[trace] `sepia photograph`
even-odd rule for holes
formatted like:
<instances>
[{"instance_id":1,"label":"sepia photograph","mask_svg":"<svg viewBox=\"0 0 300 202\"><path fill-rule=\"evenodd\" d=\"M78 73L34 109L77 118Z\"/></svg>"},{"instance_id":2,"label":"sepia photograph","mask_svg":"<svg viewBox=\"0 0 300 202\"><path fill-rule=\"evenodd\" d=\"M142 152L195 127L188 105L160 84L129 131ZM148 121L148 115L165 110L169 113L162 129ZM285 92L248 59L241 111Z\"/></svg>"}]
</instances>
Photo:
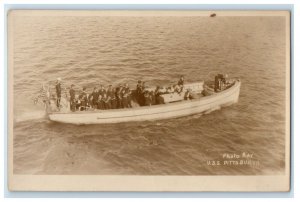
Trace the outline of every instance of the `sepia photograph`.
<instances>
[{"instance_id":1,"label":"sepia photograph","mask_svg":"<svg viewBox=\"0 0 300 202\"><path fill-rule=\"evenodd\" d=\"M54 191L125 191L289 191L290 183L290 11L125 11L113 10L109 11L41 10L10 10L8 14L8 68L9 188L13 191Z\"/></svg>"}]
</instances>

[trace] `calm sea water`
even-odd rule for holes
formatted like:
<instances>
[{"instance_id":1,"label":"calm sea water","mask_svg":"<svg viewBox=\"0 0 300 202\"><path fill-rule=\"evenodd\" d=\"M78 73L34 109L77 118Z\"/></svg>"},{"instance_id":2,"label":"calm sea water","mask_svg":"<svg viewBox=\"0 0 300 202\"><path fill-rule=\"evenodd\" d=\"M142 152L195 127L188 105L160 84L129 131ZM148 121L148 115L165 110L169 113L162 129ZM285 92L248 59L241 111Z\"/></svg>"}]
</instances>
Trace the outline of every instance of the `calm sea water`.
<instances>
[{"instance_id":1,"label":"calm sea water","mask_svg":"<svg viewBox=\"0 0 300 202\"><path fill-rule=\"evenodd\" d=\"M13 169L15 174L92 174L177 175L231 175L276 174L283 173L285 168L285 39L285 19L281 17L95 17L44 17L16 17L14 21L14 104ZM138 79L146 81L148 85L169 84L176 81L180 75L185 75L186 81L191 82L209 78L209 72L223 72L232 77L240 77L242 81L239 103L208 114L160 121L131 123L79 126L52 122L43 117L43 106L34 106L32 100L38 91L42 82L54 82L57 77L61 77L65 85L76 84L76 90L86 85L90 90L97 84L117 84L127 82L134 88ZM223 158L224 153L242 155L242 151L253 155L251 160L260 164L215 166L209 165L213 160L223 162L229 158Z\"/></svg>"}]
</instances>

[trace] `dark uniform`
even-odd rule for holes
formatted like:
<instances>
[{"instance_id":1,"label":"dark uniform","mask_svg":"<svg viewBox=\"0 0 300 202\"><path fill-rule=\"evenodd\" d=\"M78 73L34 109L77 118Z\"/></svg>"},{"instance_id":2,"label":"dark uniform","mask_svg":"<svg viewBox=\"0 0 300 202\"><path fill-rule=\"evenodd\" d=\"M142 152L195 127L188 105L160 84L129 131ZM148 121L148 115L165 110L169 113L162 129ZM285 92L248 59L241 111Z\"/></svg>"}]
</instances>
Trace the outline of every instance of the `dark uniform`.
<instances>
[{"instance_id":1,"label":"dark uniform","mask_svg":"<svg viewBox=\"0 0 300 202\"><path fill-rule=\"evenodd\" d=\"M108 105L109 109L113 109L112 108L111 100L113 96L113 92L111 86L107 89L107 98L108 102L107 107Z\"/></svg>"},{"instance_id":2,"label":"dark uniform","mask_svg":"<svg viewBox=\"0 0 300 202\"><path fill-rule=\"evenodd\" d=\"M145 106L151 106L152 102L151 98L148 92L146 93L145 94Z\"/></svg>"},{"instance_id":3,"label":"dark uniform","mask_svg":"<svg viewBox=\"0 0 300 202\"><path fill-rule=\"evenodd\" d=\"M106 95L106 90L104 89L100 89L99 92L99 93L102 97L105 93Z\"/></svg>"},{"instance_id":4,"label":"dark uniform","mask_svg":"<svg viewBox=\"0 0 300 202\"><path fill-rule=\"evenodd\" d=\"M111 109L110 100L108 97L103 97L102 99L103 109L108 110L106 109Z\"/></svg>"},{"instance_id":5,"label":"dark uniform","mask_svg":"<svg viewBox=\"0 0 300 202\"><path fill-rule=\"evenodd\" d=\"M117 107L116 99L115 92L116 91L112 90L109 96L110 96L110 99L111 109L116 109Z\"/></svg>"},{"instance_id":6,"label":"dark uniform","mask_svg":"<svg viewBox=\"0 0 300 202\"><path fill-rule=\"evenodd\" d=\"M81 110L85 110L88 104L88 100L87 93L84 91L80 94L79 98L81 103Z\"/></svg>"},{"instance_id":7,"label":"dark uniform","mask_svg":"<svg viewBox=\"0 0 300 202\"><path fill-rule=\"evenodd\" d=\"M141 98L141 106L144 106L145 104L145 90L146 86L145 85L145 81L144 83L143 81L142 85L141 89L142 87L142 92L141 96L140 100Z\"/></svg>"},{"instance_id":8,"label":"dark uniform","mask_svg":"<svg viewBox=\"0 0 300 202\"><path fill-rule=\"evenodd\" d=\"M99 96L99 91L97 90L98 91L93 91L92 95L91 93L92 99L92 106L95 108L97 108L98 102L97 104Z\"/></svg>"},{"instance_id":9,"label":"dark uniform","mask_svg":"<svg viewBox=\"0 0 300 202\"><path fill-rule=\"evenodd\" d=\"M139 105L142 106L143 104L143 99L144 95L143 97L143 91L142 86L140 81L137 85L136 90L136 95L137 97L136 98Z\"/></svg>"},{"instance_id":10,"label":"dark uniform","mask_svg":"<svg viewBox=\"0 0 300 202\"><path fill-rule=\"evenodd\" d=\"M181 93L183 89L184 84L184 80L182 76L178 82L178 85L180 88L178 93Z\"/></svg>"},{"instance_id":11,"label":"dark uniform","mask_svg":"<svg viewBox=\"0 0 300 202\"><path fill-rule=\"evenodd\" d=\"M121 102L122 108L127 108L128 106L128 95L125 88L123 88L120 94L121 96Z\"/></svg>"},{"instance_id":12,"label":"dark uniform","mask_svg":"<svg viewBox=\"0 0 300 202\"><path fill-rule=\"evenodd\" d=\"M157 86L153 94L153 100L154 104L159 104L158 99L160 87L158 86Z\"/></svg>"},{"instance_id":13,"label":"dark uniform","mask_svg":"<svg viewBox=\"0 0 300 202\"><path fill-rule=\"evenodd\" d=\"M188 100L192 99L192 95L191 95L190 91L187 91L184 96L185 101L186 100Z\"/></svg>"},{"instance_id":14,"label":"dark uniform","mask_svg":"<svg viewBox=\"0 0 300 202\"><path fill-rule=\"evenodd\" d=\"M79 98L78 100L75 100L76 111L77 110L79 110L81 105Z\"/></svg>"},{"instance_id":15,"label":"dark uniform","mask_svg":"<svg viewBox=\"0 0 300 202\"><path fill-rule=\"evenodd\" d=\"M115 92L116 102L116 108L124 108L122 106L121 93L121 89L118 87L117 87Z\"/></svg>"},{"instance_id":16,"label":"dark uniform","mask_svg":"<svg viewBox=\"0 0 300 202\"><path fill-rule=\"evenodd\" d=\"M164 104L164 98L160 95L163 93L159 92L159 88L157 88L155 92L155 96L154 94L155 98L155 103L158 104Z\"/></svg>"},{"instance_id":17,"label":"dark uniform","mask_svg":"<svg viewBox=\"0 0 300 202\"><path fill-rule=\"evenodd\" d=\"M131 93L131 89L130 91L129 87L125 87L125 91L127 95L127 103L126 107L131 108L132 108L131 102L132 100Z\"/></svg>"},{"instance_id":18,"label":"dark uniform","mask_svg":"<svg viewBox=\"0 0 300 202\"><path fill-rule=\"evenodd\" d=\"M102 97L101 102L101 106L104 111L106 108L105 103L105 99L106 98Z\"/></svg>"},{"instance_id":19,"label":"dark uniform","mask_svg":"<svg viewBox=\"0 0 300 202\"><path fill-rule=\"evenodd\" d=\"M104 108L102 100L102 96L99 96L98 98L97 105L97 109L103 109Z\"/></svg>"},{"instance_id":20,"label":"dark uniform","mask_svg":"<svg viewBox=\"0 0 300 202\"><path fill-rule=\"evenodd\" d=\"M88 99L87 106L93 106L92 95L92 93L91 93L89 94L88 95Z\"/></svg>"},{"instance_id":21,"label":"dark uniform","mask_svg":"<svg viewBox=\"0 0 300 202\"><path fill-rule=\"evenodd\" d=\"M156 101L155 96L153 91L151 91L149 95L151 100L151 105L155 105L156 103Z\"/></svg>"},{"instance_id":22,"label":"dark uniform","mask_svg":"<svg viewBox=\"0 0 300 202\"><path fill-rule=\"evenodd\" d=\"M215 80L214 91L217 92L220 90L221 90L221 83L224 78L225 77L221 74L217 74L219 75L215 76Z\"/></svg>"},{"instance_id":23,"label":"dark uniform","mask_svg":"<svg viewBox=\"0 0 300 202\"><path fill-rule=\"evenodd\" d=\"M183 78L180 78L179 82L178 80L178 85L181 86L185 85L184 84L184 82Z\"/></svg>"},{"instance_id":24,"label":"dark uniform","mask_svg":"<svg viewBox=\"0 0 300 202\"><path fill-rule=\"evenodd\" d=\"M69 92L70 94L70 109L71 111L75 111L76 109L75 93L75 90L71 88Z\"/></svg>"},{"instance_id":25,"label":"dark uniform","mask_svg":"<svg viewBox=\"0 0 300 202\"><path fill-rule=\"evenodd\" d=\"M60 108L61 94L61 85L62 84L58 83L56 85L56 90L57 100L56 104L58 108Z\"/></svg>"}]
</instances>

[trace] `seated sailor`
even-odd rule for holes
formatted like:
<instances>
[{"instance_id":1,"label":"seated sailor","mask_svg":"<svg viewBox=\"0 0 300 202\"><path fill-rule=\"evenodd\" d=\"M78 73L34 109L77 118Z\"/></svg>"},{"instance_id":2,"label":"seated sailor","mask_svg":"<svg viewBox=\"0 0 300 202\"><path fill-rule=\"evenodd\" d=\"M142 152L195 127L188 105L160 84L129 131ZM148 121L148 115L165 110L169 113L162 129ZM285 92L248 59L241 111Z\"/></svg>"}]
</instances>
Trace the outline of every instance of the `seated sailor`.
<instances>
[{"instance_id":1,"label":"seated sailor","mask_svg":"<svg viewBox=\"0 0 300 202\"><path fill-rule=\"evenodd\" d=\"M179 93L181 93L182 90L180 86L178 84L174 86L174 92Z\"/></svg>"},{"instance_id":2,"label":"seated sailor","mask_svg":"<svg viewBox=\"0 0 300 202\"><path fill-rule=\"evenodd\" d=\"M129 87L128 83L126 83L124 89L125 87L125 91L127 95L127 106L128 108L132 108L132 104L131 103L132 99L131 95L131 91Z\"/></svg>"},{"instance_id":3,"label":"seated sailor","mask_svg":"<svg viewBox=\"0 0 300 202\"><path fill-rule=\"evenodd\" d=\"M99 92L100 95L101 93L102 97L105 92L106 94L106 91L103 85L100 85Z\"/></svg>"},{"instance_id":4,"label":"seated sailor","mask_svg":"<svg viewBox=\"0 0 300 202\"><path fill-rule=\"evenodd\" d=\"M106 90L107 97L108 96L110 96L111 98L113 91L112 93L113 89L111 84L109 85L108 86Z\"/></svg>"},{"instance_id":5,"label":"seated sailor","mask_svg":"<svg viewBox=\"0 0 300 202\"><path fill-rule=\"evenodd\" d=\"M75 95L75 107L76 105L75 109L78 110L80 109L81 103L79 97L79 95Z\"/></svg>"},{"instance_id":6,"label":"seated sailor","mask_svg":"<svg viewBox=\"0 0 300 202\"><path fill-rule=\"evenodd\" d=\"M149 94L151 101L151 105L155 105L156 103L155 95L154 94L153 90L151 90Z\"/></svg>"},{"instance_id":7,"label":"seated sailor","mask_svg":"<svg viewBox=\"0 0 300 202\"><path fill-rule=\"evenodd\" d=\"M110 101L110 97L107 96L107 94L103 94L102 99L102 101L103 109L107 110L105 109L111 109Z\"/></svg>"},{"instance_id":8,"label":"seated sailor","mask_svg":"<svg viewBox=\"0 0 300 202\"><path fill-rule=\"evenodd\" d=\"M99 95L100 94L98 88L96 87L94 87L94 89L92 93L91 94L91 99L92 107L96 109L97 109L97 103Z\"/></svg>"},{"instance_id":9,"label":"seated sailor","mask_svg":"<svg viewBox=\"0 0 300 202\"><path fill-rule=\"evenodd\" d=\"M128 106L128 96L127 92L125 88L122 88L121 93L120 92L121 98L122 108L127 108Z\"/></svg>"},{"instance_id":10,"label":"seated sailor","mask_svg":"<svg viewBox=\"0 0 300 202\"><path fill-rule=\"evenodd\" d=\"M191 100L193 98L191 93L191 89L189 89L185 92L184 99L187 100Z\"/></svg>"},{"instance_id":11,"label":"seated sailor","mask_svg":"<svg viewBox=\"0 0 300 202\"><path fill-rule=\"evenodd\" d=\"M150 96L149 91L145 91L144 96L145 102L145 106L151 106L152 105L152 101Z\"/></svg>"},{"instance_id":12,"label":"seated sailor","mask_svg":"<svg viewBox=\"0 0 300 202\"><path fill-rule=\"evenodd\" d=\"M115 88L112 88L112 90L110 96L110 101L111 109L116 109L117 108L117 104L115 90L116 92Z\"/></svg>"},{"instance_id":13,"label":"seated sailor","mask_svg":"<svg viewBox=\"0 0 300 202\"><path fill-rule=\"evenodd\" d=\"M73 89L74 85L75 84L72 84L69 91L70 97L70 109L71 111L75 111L76 110L75 95L75 90Z\"/></svg>"},{"instance_id":14,"label":"seated sailor","mask_svg":"<svg viewBox=\"0 0 300 202\"><path fill-rule=\"evenodd\" d=\"M142 81L140 80L139 79L136 87L136 97L137 101L140 106L142 105L142 92L143 94L142 85Z\"/></svg>"},{"instance_id":15,"label":"seated sailor","mask_svg":"<svg viewBox=\"0 0 300 202\"><path fill-rule=\"evenodd\" d=\"M142 82L141 87L142 91L140 95L140 105L143 106L145 105L145 99L144 94L146 90L146 87L145 82Z\"/></svg>"},{"instance_id":16,"label":"seated sailor","mask_svg":"<svg viewBox=\"0 0 300 202\"><path fill-rule=\"evenodd\" d=\"M103 103L102 100L102 96L103 95L99 94L97 104L97 109L102 109L100 110L104 109Z\"/></svg>"},{"instance_id":17,"label":"seated sailor","mask_svg":"<svg viewBox=\"0 0 300 202\"><path fill-rule=\"evenodd\" d=\"M119 87L117 87L115 92L116 102L116 108L119 108L117 109L122 108L123 108L122 101L121 93L122 89L122 85L119 85Z\"/></svg>"},{"instance_id":18,"label":"seated sailor","mask_svg":"<svg viewBox=\"0 0 300 202\"><path fill-rule=\"evenodd\" d=\"M86 110L86 109L88 105L88 96L86 91L86 87L83 87L83 89L80 95L79 94L79 99L81 104L80 108L81 112L82 110Z\"/></svg>"},{"instance_id":19,"label":"seated sailor","mask_svg":"<svg viewBox=\"0 0 300 202\"><path fill-rule=\"evenodd\" d=\"M163 94L162 90L163 89L159 86L158 85L154 93L155 99L155 103L158 104L164 104L164 99L161 95Z\"/></svg>"}]
</instances>

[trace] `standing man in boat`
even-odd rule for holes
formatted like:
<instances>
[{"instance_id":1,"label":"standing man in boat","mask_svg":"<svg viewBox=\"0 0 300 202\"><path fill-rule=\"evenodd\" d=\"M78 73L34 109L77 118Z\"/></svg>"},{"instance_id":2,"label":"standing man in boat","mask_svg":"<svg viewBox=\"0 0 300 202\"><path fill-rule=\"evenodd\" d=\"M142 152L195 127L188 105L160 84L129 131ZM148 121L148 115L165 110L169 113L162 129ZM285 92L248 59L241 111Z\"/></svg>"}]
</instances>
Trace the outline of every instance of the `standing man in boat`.
<instances>
[{"instance_id":1,"label":"standing man in boat","mask_svg":"<svg viewBox=\"0 0 300 202\"><path fill-rule=\"evenodd\" d=\"M76 106L75 99L75 90L73 89L74 85L75 84L72 84L69 91L70 97L70 109L71 111L75 111Z\"/></svg>"},{"instance_id":2,"label":"standing man in boat","mask_svg":"<svg viewBox=\"0 0 300 202\"><path fill-rule=\"evenodd\" d=\"M94 87L94 89L91 95L92 97L92 107L96 109L97 109L99 93L99 91L97 87Z\"/></svg>"},{"instance_id":3,"label":"standing man in boat","mask_svg":"<svg viewBox=\"0 0 300 202\"><path fill-rule=\"evenodd\" d=\"M56 91L57 99L56 104L58 109L60 109L61 94L61 78L57 78L56 84L55 88L56 86Z\"/></svg>"},{"instance_id":4,"label":"standing man in boat","mask_svg":"<svg viewBox=\"0 0 300 202\"><path fill-rule=\"evenodd\" d=\"M127 82L125 85L125 92L127 95L127 106L125 107L132 108L131 101L132 100L131 95L131 91Z\"/></svg>"},{"instance_id":5,"label":"standing man in boat","mask_svg":"<svg viewBox=\"0 0 300 202\"><path fill-rule=\"evenodd\" d=\"M182 75L179 80L178 83L179 86L183 86L184 84L184 76Z\"/></svg>"},{"instance_id":6,"label":"standing man in boat","mask_svg":"<svg viewBox=\"0 0 300 202\"><path fill-rule=\"evenodd\" d=\"M141 98L143 93L142 90L142 84L141 80L138 80L138 83L136 89L136 98L139 105L142 106L142 99Z\"/></svg>"},{"instance_id":7,"label":"standing man in boat","mask_svg":"<svg viewBox=\"0 0 300 202\"><path fill-rule=\"evenodd\" d=\"M111 105L111 109L116 109L117 107L116 95L115 92L116 92L115 88L112 88L110 96L111 97L110 101Z\"/></svg>"},{"instance_id":8,"label":"standing man in boat","mask_svg":"<svg viewBox=\"0 0 300 202\"><path fill-rule=\"evenodd\" d=\"M178 85L180 88L180 94L182 92L184 84L184 78L183 74L180 78L179 82L178 80Z\"/></svg>"},{"instance_id":9,"label":"standing man in boat","mask_svg":"<svg viewBox=\"0 0 300 202\"><path fill-rule=\"evenodd\" d=\"M214 91L216 92L220 92L218 91L222 90L222 82L224 78L223 74L219 74L215 76L215 80Z\"/></svg>"},{"instance_id":10,"label":"standing man in boat","mask_svg":"<svg viewBox=\"0 0 300 202\"><path fill-rule=\"evenodd\" d=\"M122 87L121 84L118 88L117 86L115 92L116 103L116 107L117 109L122 108L121 95L121 89Z\"/></svg>"},{"instance_id":11,"label":"standing man in boat","mask_svg":"<svg viewBox=\"0 0 300 202\"><path fill-rule=\"evenodd\" d=\"M141 99L140 97L141 100L141 106L145 106L145 99L146 85L144 81L142 83L142 88L141 86L142 90Z\"/></svg>"}]
</instances>

